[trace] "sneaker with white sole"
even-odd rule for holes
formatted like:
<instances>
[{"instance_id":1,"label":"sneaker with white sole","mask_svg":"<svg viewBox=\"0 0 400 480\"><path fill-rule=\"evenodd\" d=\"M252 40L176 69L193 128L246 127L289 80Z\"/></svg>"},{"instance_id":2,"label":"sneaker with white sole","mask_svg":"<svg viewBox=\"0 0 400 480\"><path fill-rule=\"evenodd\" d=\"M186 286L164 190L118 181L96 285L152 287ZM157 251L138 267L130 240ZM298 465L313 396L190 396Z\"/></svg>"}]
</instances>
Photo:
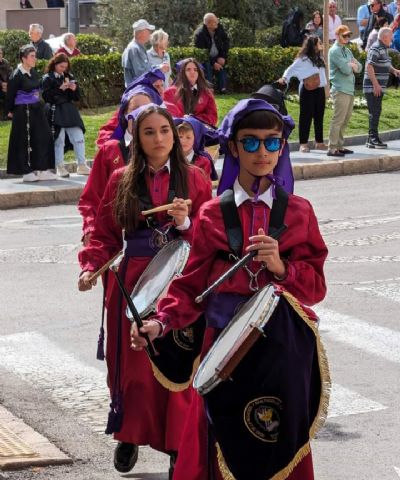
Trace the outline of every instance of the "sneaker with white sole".
<instances>
[{"instance_id":1,"label":"sneaker with white sole","mask_svg":"<svg viewBox=\"0 0 400 480\"><path fill-rule=\"evenodd\" d=\"M37 174L38 178L40 181L53 180L57 180L57 175L49 170L44 170L46 171L38 171Z\"/></svg>"},{"instance_id":2,"label":"sneaker with white sole","mask_svg":"<svg viewBox=\"0 0 400 480\"><path fill-rule=\"evenodd\" d=\"M37 175L33 172L30 172L30 173L23 175L23 182L35 182L39 181L39 179Z\"/></svg>"},{"instance_id":3,"label":"sneaker with white sole","mask_svg":"<svg viewBox=\"0 0 400 480\"><path fill-rule=\"evenodd\" d=\"M80 175L89 175L91 171L91 169L85 164L79 164L77 168L77 174Z\"/></svg>"},{"instance_id":4,"label":"sneaker with white sole","mask_svg":"<svg viewBox=\"0 0 400 480\"><path fill-rule=\"evenodd\" d=\"M62 164L57 167L57 175L62 178L66 178L70 176L69 172L66 168L65 165Z\"/></svg>"}]
</instances>

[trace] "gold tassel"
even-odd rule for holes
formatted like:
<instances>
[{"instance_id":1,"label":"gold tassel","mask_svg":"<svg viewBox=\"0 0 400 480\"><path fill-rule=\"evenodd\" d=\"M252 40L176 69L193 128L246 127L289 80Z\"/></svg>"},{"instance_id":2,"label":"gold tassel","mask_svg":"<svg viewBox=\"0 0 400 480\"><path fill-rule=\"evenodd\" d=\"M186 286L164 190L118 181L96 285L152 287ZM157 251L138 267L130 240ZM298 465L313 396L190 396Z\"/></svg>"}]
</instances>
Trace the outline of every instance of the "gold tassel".
<instances>
[{"instance_id":1,"label":"gold tassel","mask_svg":"<svg viewBox=\"0 0 400 480\"><path fill-rule=\"evenodd\" d=\"M230 471L226 463L221 449L219 443L216 443L215 446L216 446L217 454L218 467L222 476L223 480L235 480L235 478Z\"/></svg>"},{"instance_id":2,"label":"gold tassel","mask_svg":"<svg viewBox=\"0 0 400 480\"><path fill-rule=\"evenodd\" d=\"M199 366L200 362L200 355L193 361L193 368L192 373L188 381L184 383L177 383L173 382L166 377L158 368L153 362L150 362L152 367L153 373L158 382L166 389L172 392L180 392L186 390L191 384L194 376Z\"/></svg>"}]
</instances>

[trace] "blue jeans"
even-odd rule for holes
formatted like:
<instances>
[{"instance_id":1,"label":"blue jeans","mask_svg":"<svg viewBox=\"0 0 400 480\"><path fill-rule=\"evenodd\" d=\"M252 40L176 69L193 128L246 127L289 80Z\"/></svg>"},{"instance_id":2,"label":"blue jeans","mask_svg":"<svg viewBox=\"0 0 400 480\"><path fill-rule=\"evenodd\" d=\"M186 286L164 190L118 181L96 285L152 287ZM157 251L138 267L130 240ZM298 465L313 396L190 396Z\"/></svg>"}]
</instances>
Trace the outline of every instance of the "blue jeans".
<instances>
[{"instance_id":1,"label":"blue jeans","mask_svg":"<svg viewBox=\"0 0 400 480\"><path fill-rule=\"evenodd\" d=\"M84 136L81 128L77 127L69 127L65 128L61 128L60 132L55 142L55 166L63 165L64 159L65 131L67 133L70 141L73 146L74 151L76 159L79 165L85 164L86 160L85 155L85 145Z\"/></svg>"},{"instance_id":2,"label":"blue jeans","mask_svg":"<svg viewBox=\"0 0 400 480\"><path fill-rule=\"evenodd\" d=\"M225 67L218 71L214 70L211 61L204 63L206 78L209 82L214 83L213 80L213 75L215 74L217 81L217 91L221 91L226 89L227 77L227 73Z\"/></svg>"}]
</instances>

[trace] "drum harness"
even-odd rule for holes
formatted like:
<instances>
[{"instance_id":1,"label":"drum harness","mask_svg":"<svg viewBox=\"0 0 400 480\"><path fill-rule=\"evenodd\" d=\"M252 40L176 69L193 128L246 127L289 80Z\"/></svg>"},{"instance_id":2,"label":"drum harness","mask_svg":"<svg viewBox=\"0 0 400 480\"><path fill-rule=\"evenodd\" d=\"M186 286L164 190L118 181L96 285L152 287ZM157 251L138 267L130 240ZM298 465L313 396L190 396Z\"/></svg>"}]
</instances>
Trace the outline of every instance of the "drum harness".
<instances>
[{"instance_id":1,"label":"drum harness","mask_svg":"<svg viewBox=\"0 0 400 480\"><path fill-rule=\"evenodd\" d=\"M234 193L232 188L224 191L220 198L220 205L223 217L224 224L227 235L230 252L220 250L217 257L229 262L235 262L239 260L241 255L243 244L243 237L241 223L236 205L234 199ZM282 229L288 202L288 194L283 188L276 186L276 194L271 211L268 230L268 234L272 235ZM249 287L251 291L255 291L259 290L258 277L259 273L267 267L263 264L255 274L245 264L244 268L250 277Z\"/></svg>"}]
</instances>

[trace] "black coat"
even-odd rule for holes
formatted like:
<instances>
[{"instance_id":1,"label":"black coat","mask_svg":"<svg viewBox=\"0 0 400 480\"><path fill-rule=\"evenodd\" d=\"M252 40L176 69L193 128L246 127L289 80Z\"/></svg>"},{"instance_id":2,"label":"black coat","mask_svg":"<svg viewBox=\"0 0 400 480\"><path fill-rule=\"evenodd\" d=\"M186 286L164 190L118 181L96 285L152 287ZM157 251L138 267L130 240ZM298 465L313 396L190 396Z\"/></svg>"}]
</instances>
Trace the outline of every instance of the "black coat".
<instances>
[{"instance_id":1,"label":"black coat","mask_svg":"<svg viewBox=\"0 0 400 480\"><path fill-rule=\"evenodd\" d=\"M47 59L47 60L53 57L53 52L50 46L47 42L42 39L37 42L33 42L33 44L36 49L36 55L37 59Z\"/></svg>"},{"instance_id":2,"label":"black coat","mask_svg":"<svg viewBox=\"0 0 400 480\"><path fill-rule=\"evenodd\" d=\"M222 58L227 59L229 48L229 39L226 33L221 24L219 24L215 32L214 37L215 43L218 50L218 57ZM205 49L210 50L212 46L212 41L211 36L205 24L197 29L194 35L194 43L196 48ZM212 60L216 60L214 57Z\"/></svg>"}]
</instances>

